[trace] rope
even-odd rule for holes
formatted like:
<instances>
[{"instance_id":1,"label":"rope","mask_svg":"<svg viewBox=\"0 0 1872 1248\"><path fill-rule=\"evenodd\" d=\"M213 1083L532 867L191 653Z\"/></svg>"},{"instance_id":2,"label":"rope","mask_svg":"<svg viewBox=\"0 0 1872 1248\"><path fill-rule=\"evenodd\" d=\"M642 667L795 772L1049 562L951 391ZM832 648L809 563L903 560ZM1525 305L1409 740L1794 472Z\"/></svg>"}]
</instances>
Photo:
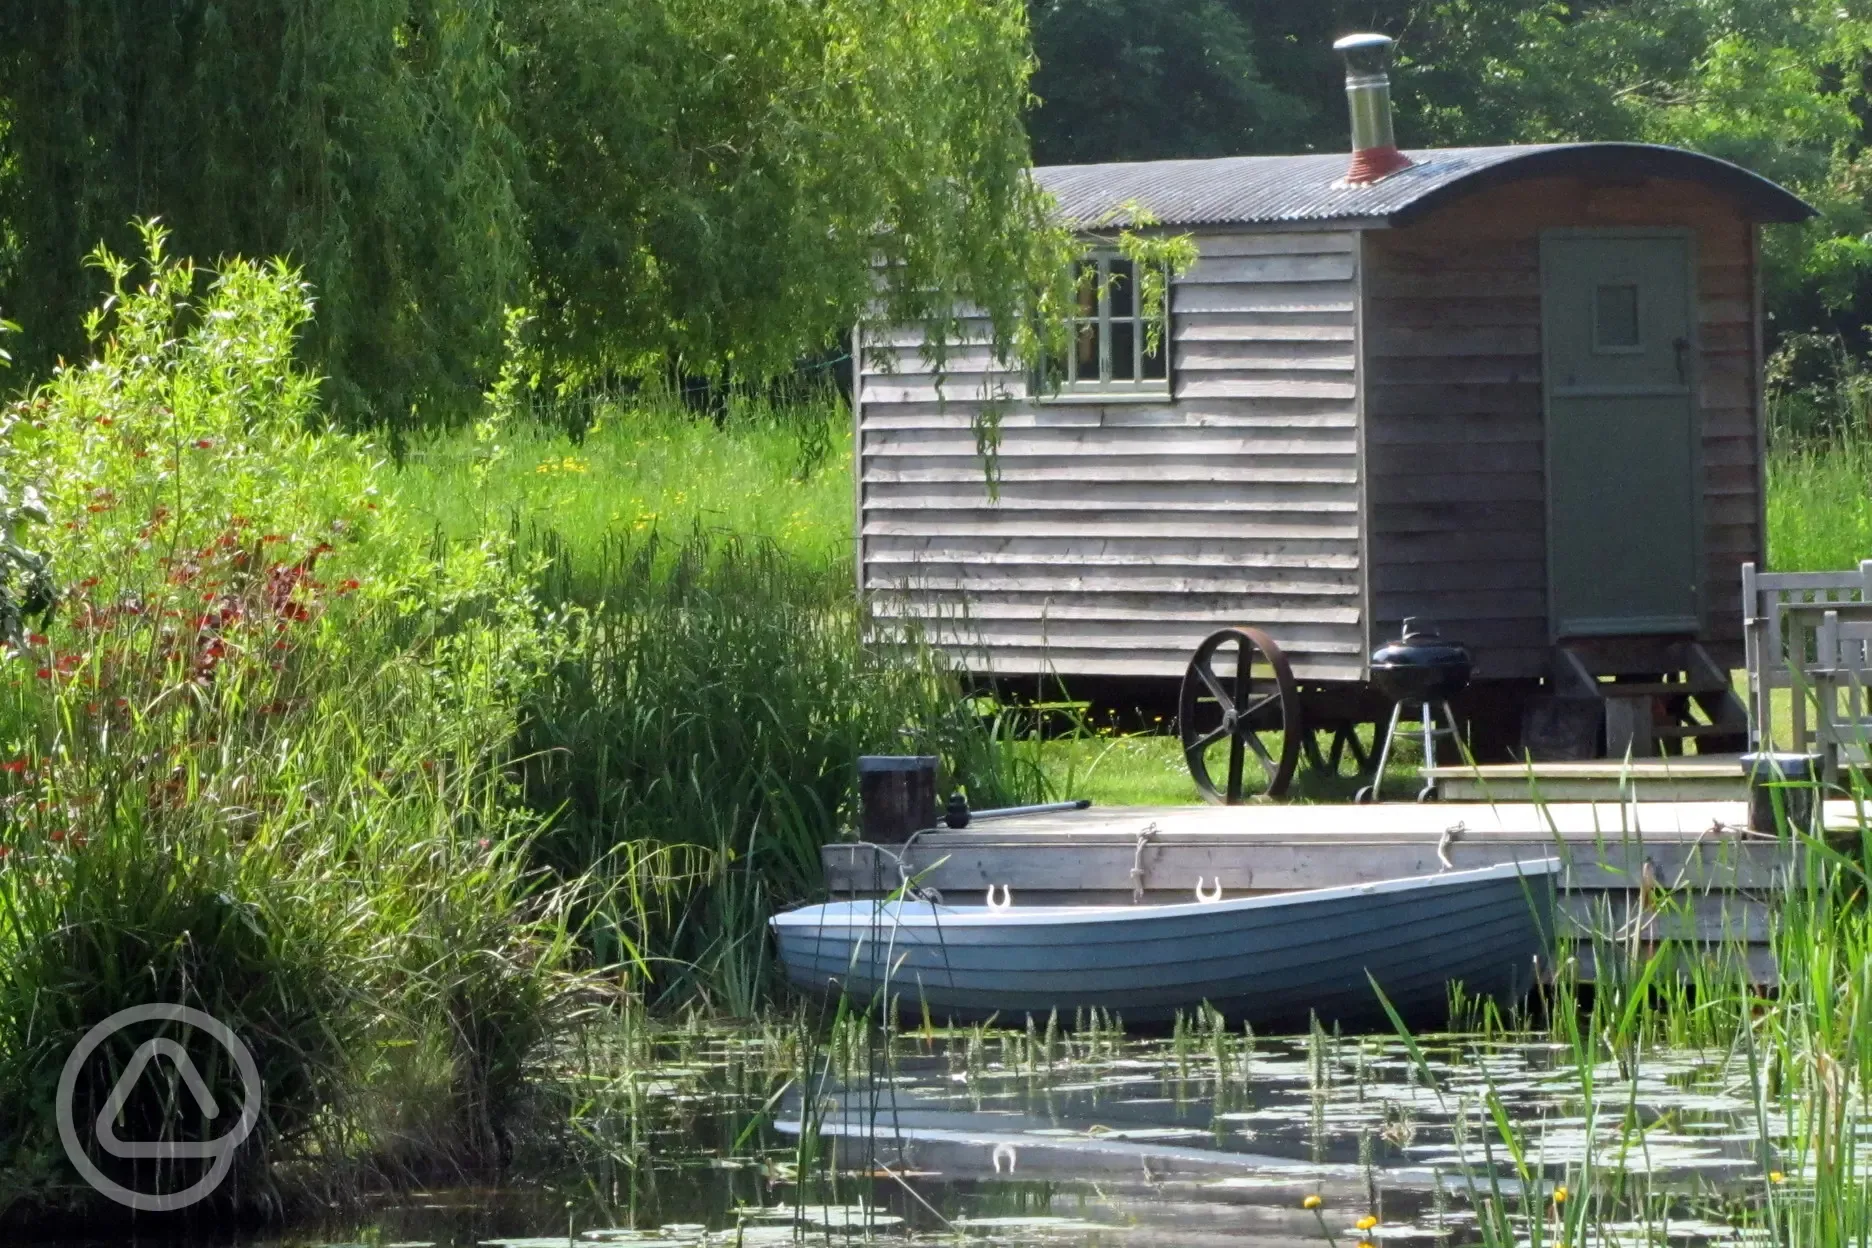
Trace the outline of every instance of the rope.
<instances>
[{"instance_id":1,"label":"rope","mask_svg":"<svg viewBox=\"0 0 1872 1248\"><path fill-rule=\"evenodd\" d=\"M1144 892L1144 871L1142 865L1142 855L1149 841L1160 832L1158 825L1153 821L1139 830L1137 834L1134 851L1134 858L1130 873L1133 895L1133 904L1141 904Z\"/></svg>"},{"instance_id":2,"label":"rope","mask_svg":"<svg viewBox=\"0 0 1872 1248\"><path fill-rule=\"evenodd\" d=\"M901 894L908 900L925 901L938 905L942 904L943 898L939 890L933 887L922 887L913 883L905 860L914 844L923 833L933 829L917 829L902 843L898 851L893 852L884 845L873 842L860 842L868 845L877 853L891 860L895 866L899 877Z\"/></svg>"},{"instance_id":3,"label":"rope","mask_svg":"<svg viewBox=\"0 0 1872 1248\"><path fill-rule=\"evenodd\" d=\"M1454 869L1454 864L1448 852L1455 842L1463 837L1467 831L1465 822L1460 822L1445 828L1437 846L1437 856L1444 869Z\"/></svg>"}]
</instances>

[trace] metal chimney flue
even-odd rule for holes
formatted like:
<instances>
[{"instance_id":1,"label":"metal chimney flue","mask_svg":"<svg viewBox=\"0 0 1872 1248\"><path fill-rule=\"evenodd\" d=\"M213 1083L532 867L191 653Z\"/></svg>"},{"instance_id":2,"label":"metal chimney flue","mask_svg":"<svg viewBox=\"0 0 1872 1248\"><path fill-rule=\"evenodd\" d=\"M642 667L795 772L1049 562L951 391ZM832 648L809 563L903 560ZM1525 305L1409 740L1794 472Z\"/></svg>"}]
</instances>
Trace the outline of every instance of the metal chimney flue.
<instances>
[{"instance_id":1,"label":"metal chimney flue","mask_svg":"<svg viewBox=\"0 0 1872 1248\"><path fill-rule=\"evenodd\" d=\"M1412 162L1395 145L1387 68L1394 40L1379 33L1362 33L1345 36L1334 43L1334 50L1345 55L1347 67L1346 89L1351 121L1353 155L1343 185L1354 186L1369 184L1410 166Z\"/></svg>"}]
</instances>

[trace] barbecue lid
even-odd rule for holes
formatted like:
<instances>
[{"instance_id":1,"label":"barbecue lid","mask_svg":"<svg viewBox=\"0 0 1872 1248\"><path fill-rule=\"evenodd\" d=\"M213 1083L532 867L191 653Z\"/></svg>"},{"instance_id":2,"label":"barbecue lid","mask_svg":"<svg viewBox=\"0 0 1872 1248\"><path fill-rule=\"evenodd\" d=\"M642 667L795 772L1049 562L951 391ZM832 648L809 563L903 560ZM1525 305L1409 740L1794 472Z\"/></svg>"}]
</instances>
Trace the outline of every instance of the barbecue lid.
<instances>
[{"instance_id":1,"label":"barbecue lid","mask_svg":"<svg viewBox=\"0 0 1872 1248\"><path fill-rule=\"evenodd\" d=\"M1443 638L1435 625L1418 617L1405 617L1400 639L1386 643L1371 655L1371 667L1387 669L1433 667L1466 667L1472 664L1472 655L1462 643Z\"/></svg>"}]
</instances>

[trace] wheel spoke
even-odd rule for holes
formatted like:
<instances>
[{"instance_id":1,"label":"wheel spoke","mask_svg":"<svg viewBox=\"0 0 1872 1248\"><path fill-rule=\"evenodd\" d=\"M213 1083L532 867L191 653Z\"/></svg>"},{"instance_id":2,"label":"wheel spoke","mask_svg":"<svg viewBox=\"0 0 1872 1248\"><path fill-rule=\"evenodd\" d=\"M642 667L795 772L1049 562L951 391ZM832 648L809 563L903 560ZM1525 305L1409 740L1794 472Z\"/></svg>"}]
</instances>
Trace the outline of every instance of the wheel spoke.
<instances>
[{"instance_id":1,"label":"wheel spoke","mask_svg":"<svg viewBox=\"0 0 1872 1248\"><path fill-rule=\"evenodd\" d=\"M1205 661L1195 666L1195 670L1202 681L1219 704L1225 714L1234 709L1234 699L1224 691L1219 680L1215 675L1210 662Z\"/></svg>"},{"instance_id":2,"label":"wheel spoke","mask_svg":"<svg viewBox=\"0 0 1872 1248\"><path fill-rule=\"evenodd\" d=\"M1239 713L1239 719L1245 722L1250 720L1257 712L1268 706L1280 703L1282 695L1278 690L1253 701Z\"/></svg>"},{"instance_id":3,"label":"wheel spoke","mask_svg":"<svg viewBox=\"0 0 1872 1248\"><path fill-rule=\"evenodd\" d=\"M1228 781L1226 793L1228 804L1234 804L1239 801L1242 793L1245 761L1242 734L1238 732L1230 736Z\"/></svg>"},{"instance_id":4,"label":"wheel spoke","mask_svg":"<svg viewBox=\"0 0 1872 1248\"><path fill-rule=\"evenodd\" d=\"M1220 726L1215 729L1188 743L1185 747L1186 755L1197 756L1208 747L1228 734L1227 726Z\"/></svg>"},{"instance_id":5,"label":"wheel spoke","mask_svg":"<svg viewBox=\"0 0 1872 1248\"><path fill-rule=\"evenodd\" d=\"M1267 775L1271 777L1275 773L1276 763L1257 733L1245 732L1240 734L1254 751L1266 771Z\"/></svg>"}]
</instances>

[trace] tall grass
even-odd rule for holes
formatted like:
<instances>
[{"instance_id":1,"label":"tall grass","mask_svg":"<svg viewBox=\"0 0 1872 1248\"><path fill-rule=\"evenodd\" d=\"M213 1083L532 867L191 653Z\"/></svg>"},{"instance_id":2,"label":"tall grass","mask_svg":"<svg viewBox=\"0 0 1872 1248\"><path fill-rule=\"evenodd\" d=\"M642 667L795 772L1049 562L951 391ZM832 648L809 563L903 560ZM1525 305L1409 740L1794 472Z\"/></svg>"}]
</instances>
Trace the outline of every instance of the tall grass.
<instances>
[{"instance_id":1,"label":"tall grass","mask_svg":"<svg viewBox=\"0 0 1872 1248\"><path fill-rule=\"evenodd\" d=\"M54 521L36 536L67 595L37 633L15 637L0 665L0 1150L0 1218L95 1210L98 1202L64 1163L51 1096L66 1056L86 1030L127 1006L172 1002L212 1013L252 1047L263 1078L262 1120L215 1197L223 1211L275 1212L295 1197L285 1174L319 1185L369 1172L459 1173L499 1162L531 1071L585 989L568 925L570 890L531 865L538 820L518 799L510 763L522 702L560 646L499 542L441 546L382 489L382 459L367 442L322 431L313 380L293 365L294 338L311 307L288 269L231 262L211 279L166 256L154 229L143 269L100 255L111 299L92 323L97 359L68 368L7 410L6 486L38 485ZM75 1119L92 1123L147 1030L109 1040L79 1078ZM173 1029L223 1106L246 1101L225 1054L202 1031ZM125 1108L126 1139L153 1139L174 1108L148 1080ZM97 1154L94 1161L120 1181L165 1191L163 1164Z\"/></svg>"},{"instance_id":2,"label":"tall grass","mask_svg":"<svg viewBox=\"0 0 1872 1248\"><path fill-rule=\"evenodd\" d=\"M1813 439L1777 438L1771 445L1768 457L1767 519L1769 567L1786 571L1854 568L1861 559L1872 558L1872 433L1844 432Z\"/></svg>"}]
</instances>

